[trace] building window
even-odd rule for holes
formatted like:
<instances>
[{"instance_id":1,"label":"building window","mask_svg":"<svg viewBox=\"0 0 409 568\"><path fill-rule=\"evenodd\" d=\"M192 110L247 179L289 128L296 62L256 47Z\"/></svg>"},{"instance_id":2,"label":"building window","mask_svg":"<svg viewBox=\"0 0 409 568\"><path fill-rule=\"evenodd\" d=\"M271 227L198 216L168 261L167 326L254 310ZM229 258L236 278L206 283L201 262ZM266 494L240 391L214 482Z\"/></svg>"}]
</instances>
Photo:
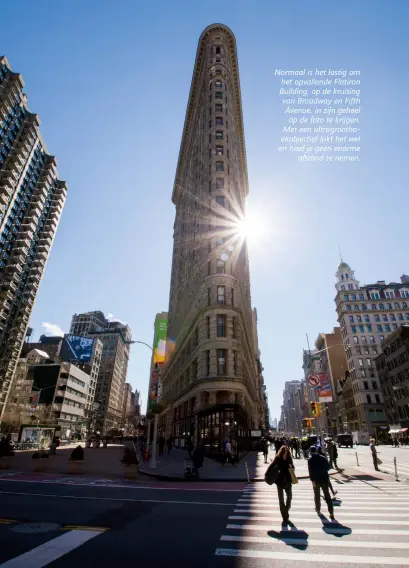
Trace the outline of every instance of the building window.
<instances>
[{"instance_id":1,"label":"building window","mask_svg":"<svg viewBox=\"0 0 409 568\"><path fill-rule=\"evenodd\" d=\"M216 161L216 172L220 172L224 171L224 162L220 161Z\"/></svg>"},{"instance_id":2,"label":"building window","mask_svg":"<svg viewBox=\"0 0 409 568\"><path fill-rule=\"evenodd\" d=\"M375 339L374 336L370 336L369 339L371 344L374 344L375 343Z\"/></svg>"},{"instance_id":3,"label":"building window","mask_svg":"<svg viewBox=\"0 0 409 568\"><path fill-rule=\"evenodd\" d=\"M356 349L356 354L359 354L360 356L361 352L361 348L359 347L354 348Z\"/></svg>"},{"instance_id":4,"label":"building window","mask_svg":"<svg viewBox=\"0 0 409 568\"><path fill-rule=\"evenodd\" d=\"M396 321L396 318L394 314L391 314L390 317L391 322L392 321Z\"/></svg>"},{"instance_id":5,"label":"building window","mask_svg":"<svg viewBox=\"0 0 409 568\"><path fill-rule=\"evenodd\" d=\"M224 123L223 118L222 116L218 116L215 118L215 122L216 126L223 126Z\"/></svg>"},{"instance_id":6,"label":"building window","mask_svg":"<svg viewBox=\"0 0 409 568\"><path fill-rule=\"evenodd\" d=\"M389 333L391 330L390 326L391 325L387 324L385 326L385 331Z\"/></svg>"},{"instance_id":7,"label":"building window","mask_svg":"<svg viewBox=\"0 0 409 568\"><path fill-rule=\"evenodd\" d=\"M382 325L377 325L377 330L378 332L382 332L383 330Z\"/></svg>"},{"instance_id":8,"label":"building window","mask_svg":"<svg viewBox=\"0 0 409 568\"><path fill-rule=\"evenodd\" d=\"M353 339L354 343L357 344L359 343L359 340L357 336L354 336Z\"/></svg>"},{"instance_id":9,"label":"building window","mask_svg":"<svg viewBox=\"0 0 409 568\"><path fill-rule=\"evenodd\" d=\"M222 145L217 145L216 148L216 155L221 156L224 154L224 149Z\"/></svg>"},{"instance_id":10,"label":"building window","mask_svg":"<svg viewBox=\"0 0 409 568\"><path fill-rule=\"evenodd\" d=\"M222 81L218 80L216 80L215 83L215 88L222 88Z\"/></svg>"},{"instance_id":11,"label":"building window","mask_svg":"<svg viewBox=\"0 0 409 568\"><path fill-rule=\"evenodd\" d=\"M211 274L211 261L208 261L208 276L212 275Z\"/></svg>"},{"instance_id":12,"label":"building window","mask_svg":"<svg viewBox=\"0 0 409 568\"><path fill-rule=\"evenodd\" d=\"M403 299L403 297L408 298L409 298L409 291L407 290L400 290L400 295Z\"/></svg>"},{"instance_id":13,"label":"building window","mask_svg":"<svg viewBox=\"0 0 409 568\"><path fill-rule=\"evenodd\" d=\"M364 389L367 390L369 389L369 386L367 381L364 381Z\"/></svg>"},{"instance_id":14,"label":"building window","mask_svg":"<svg viewBox=\"0 0 409 568\"><path fill-rule=\"evenodd\" d=\"M361 307L362 311L367 311L367 308L366 304L361 304Z\"/></svg>"},{"instance_id":15,"label":"building window","mask_svg":"<svg viewBox=\"0 0 409 568\"><path fill-rule=\"evenodd\" d=\"M232 335L233 339L237 339L237 317L235 316L233 316L232 321Z\"/></svg>"},{"instance_id":16,"label":"building window","mask_svg":"<svg viewBox=\"0 0 409 568\"><path fill-rule=\"evenodd\" d=\"M209 121L208 125L210 129L212 126L212 120L209 120Z\"/></svg>"},{"instance_id":17,"label":"building window","mask_svg":"<svg viewBox=\"0 0 409 568\"><path fill-rule=\"evenodd\" d=\"M216 196L216 203L221 206L224 207L225 207L225 197L223 196Z\"/></svg>"},{"instance_id":18,"label":"building window","mask_svg":"<svg viewBox=\"0 0 409 568\"><path fill-rule=\"evenodd\" d=\"M370 295L371 299L379 299L380 297L379 293L377 292L370 292Z\"/></svg>"},{"instance_id":19,"label":"building window","mask_svg":"<svg viewBox=\"0 0 409 568\"><path fill-rule=\"evenodd\" d=\"M375 399L377 403L378 403L382 402L380 401L380 397L379 394L375 393Z\"/></svg>"},{"instance_id":20,"label":"building window","mask_svg":"<svg viewBox=\"0 0 409 568\"><path fill-rule=\"evenodd\" d=\"M363 333L364 333L364 326L360 325L359 328L360 332Z\"/></svg>"},{"instance_id":21,"label":"building window","mask_svg":"<svg viewBox=\"0 0 409 568\"><path fill-rule=\"evenodd\" d=\"M367 399L367 403L370 404L371 404L371 397L368 393L366 396Z\"/></svg>"},{"instance_id":22,"label":"building window","mask_svg":"<svg viewBox=\"0 0 409 568\"><path fill-rule=\"evenodd\" d=\"M206 375L209 376L210 374L210 350L208 350L205 352L206 362Z\"/></svg>"},{"instance_id":23,"label":"building window","mask_svg":"<svg viewBox=\"0 0 409 568\"><path fill-rule=\"evenodd\" d=\"M224 274L225 272L225 262L220 259L218 259L217 262L217 270L216 270L218 274Z\"/></svg>"},{"instance_id":24,"label":"building window","mask_svg":"<svg viewBox=\"0 0 409 568\"><path fill-rule=\"evenodd\" d=\"M208 306L212 305L211 304L211 288L208 288Z\"/></svg>"},{"instance_id":25,"label":"building window","mask_svg":"<svg viewBox=\"0 0 409 568\"><path fill-rule=\"evenodd\" d=\"M216 93L215 91L215 99L223 99L223 93L221 91L217 91ZM218 103L220 104L216 104L216 111L222 112L222 108L222 104ZM217 108L218 106L221 107L221 108Z\"/></svg>"},{"instance_id":26,"label":"building window","mask_svg":"<svg viewBox=\"0 0 409 568\"><path fill-rule=\"evenodd\" d=\"M222 349L218 349L217 352L217 374L220 375L226 375L227 373L227 351Z\"/></svg>"},{"instance_id":27,"label":"building window","mask_svg":"<svg viewBox=\"0 0 409 568\"><path fill-rule=\"evenodd\" d=\"M206 316L206 331L207 339L210 339L210 316Z\"/></svg>"},{"instance_id":28,"label":"building window","mask_svg":"<svg viewBox=\"0 0 409 568\"><path fill-rule=\"evenodd\" d=\"M224 305L225 303L225 286L218 286L217 289L217 303L220 305Z\"/></svg>"},{"instance_id":29,"label":"building window","mask_svg":"<svg viewBox=\"0 0 409 568\"><path fill-rule=\"evenodd\" d=\"M197 326L194 332L193 339L193 343L195 349L198 346L199 342L199 329Z\"/></svg>"},{"instance_id":30,"label":"building window","mask_svg":"<svg viewBox=\"0 0 409 568\"><path fill-rule=\"evenodd\" d=\"M238 367L238 353L237 351L233 351L233 371L234 375L237 375Z\"/></svg>"},{"instance_id":31,"label":"building window","mask_svg":"<svg viewBox=\"0 0 409 568\"><path fill-rule=\"evenodd\" d=\"M388 298L394 298L394 292L392 291L385 291L385 297Z\"/></svg>"},{"instance_id":32,"label":"building window","mask_svg":"<svg viewBox=\"0 0 409 568\"><path fill-rule=\"evenodd\" d=\"M378 314L375 314L374 318L375 316L375 321L378 322L380 321L380 316Z\"/></svg>"},{"instance_id":33,"label":"building window","mask_svg":"<svg viewBox=\"0 0 409 568\"><path fill-rule=\"evenodd\" d=\"M359 366L363 366L363 359L358 359Z\"/></svg>"},{"instance_id":34,"label":"building window","mask_svg":"<svg viewBox=\"0 0 409 568\"><path fill-rule=\"evenodd\" d=\"M356 333L356 326L352 326L352 332L355 333Z\"/></svg>"},{"instance_id":35,"label":"building window","mask_svg":"<svg viewBox=\"0 0 409 568\"><path fill-rule=\"evenodd\" d=\"M224 132L223 131L219 131L219 130L215 132L215 136L216 140L223 140L224 136L223 133Z\"/></svg>"},{"instance_id":36,"label":"building window","mask_svg":"<svg viewBox=\"0 0 409 568\"><path fill-rule=\"evenodd\" d=\"M346 307L347 311L351 311L351 305L347 304L349 305L346 305Z\"/></svg>"},{"instance_id":37,"label":"building window","mask_svg":"<svg viewBox=\"0 0 409 568\"><path fill-rule=\"evenodd\" d=\"M362 378L366 378L366 374L364 369L361 369L361 376Z\"/></svg>"},{"instance_id":38,"label":"building window","mask_svg":"<svg viewBox=\"0 0 409 568\"><path fill-rule=\"evenodd\" d=\"M209 97L209 103L213 102L212 101L212 94L210 94ZM211 109L209 109L210 111L211 113Z\"/></svg>"},{"instance_id":39,"label":"building window","mask_svg":"<svg viewBox=\"0 0 409 568\"><path fill-rule=\"evenodd\" d=\"M368 325L366 326L367 328L367 332L372 332L372 325Z\"/></svg>"},{"instance_id":40,"label":"building window","mask_svg":"<svg viewBox=\"0 0 409 568\"><path fill-rule=\"evenodd\" d=\"M377 385L376 381L373 381L372 384L373 389L375 390L377 389Z\"/></svg>"},{"instance_id":41,"label":"building window","mask_svg":"<svg viewBox=\"0 0 409 568\"><path fill-rule=\"evenodd\" d=\"M403 314L399 313L401 314L398 314L398 320L403 321L404 319Z\"/></svg>"},{"instance_id":42,"label":"building window","mask_svg":"<svg viewBox=\"0 0 409 568\"><path fill-rule=\"evenodd\" d=\"M234 308L235 304L234 291L234 288L231 288L231 304Z\"/></svg>"},{"instance_id":43,"label":"building window","mask_svg":"<svg viewBox=\"0 0 409 568\"><path fill-rule=\"evenodd\" d=\"M226 315L218 315L217 318L217 337L226 337Z\"/></svg>"},{"instance_id":44,"label":"building window","mask_svg":"<svg viewBox=\"0 0 409 568\"><path fill-rule=\"evenodd\" d=\"M221 73L221 69L217 68L219 69L216 69L215 73L217 74L215 75L221 75L222 71Z\"/></svg>"},{"instance_id":45,"label":"building window","mask_svg":"<svg viewBox=\"0 0 409 568\"><path fill-rule=\"evenodd\" d=\"M224 189L224 178L216 178L216 188L217 190Z\"/></svg>"},{"instance_id":46,"label":"building window","mask_svg":"<svg viewBox=\"0 0 409 568\"><path fill-rule=\"evenodd\" d=\"M349 300L349 296L348 295L344 295L344 300L347 301Z\"/></svg>"}]
</instances>

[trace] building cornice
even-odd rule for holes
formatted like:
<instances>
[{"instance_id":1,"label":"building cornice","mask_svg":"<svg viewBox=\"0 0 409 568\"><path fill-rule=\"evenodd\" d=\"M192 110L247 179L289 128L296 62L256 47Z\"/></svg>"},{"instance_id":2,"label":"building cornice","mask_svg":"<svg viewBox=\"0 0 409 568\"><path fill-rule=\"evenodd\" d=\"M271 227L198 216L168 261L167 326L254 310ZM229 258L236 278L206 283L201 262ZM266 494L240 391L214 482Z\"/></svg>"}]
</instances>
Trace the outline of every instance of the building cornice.
<instances>
[{"instance_id":1,"label":"building cornice","mask_svg":"<svg viewBox=\"0 0 409 568\"><path fill-rule=\"evenodd\" d=\"M179 194L183 183L183 168L186 157L186 151L188 147L195 107L200 98L200 94L202 86L200 80L206 52L206 46L211 34L218 31L224 33L227 37L228 41L226 47L229 51L232 73L232 88L235 104L235 118L240 149L242 176L246 196L248 193L248 179L243 121L241 95L238 65L238 61L235 36L232 31L226 26L222 24L212 24L203 31L199 39L187 108L180 149L172 196L173 203L177 203Z\"/></svg>"}]
</instances>

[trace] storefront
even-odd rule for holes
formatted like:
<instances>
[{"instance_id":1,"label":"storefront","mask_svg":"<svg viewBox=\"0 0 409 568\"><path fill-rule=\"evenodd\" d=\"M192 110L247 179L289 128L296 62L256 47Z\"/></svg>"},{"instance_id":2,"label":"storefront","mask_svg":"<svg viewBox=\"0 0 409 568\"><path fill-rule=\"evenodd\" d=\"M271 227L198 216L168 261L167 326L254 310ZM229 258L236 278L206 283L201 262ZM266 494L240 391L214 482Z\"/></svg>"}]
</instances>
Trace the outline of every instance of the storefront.
<instances>
[{"instance_id":1,"label":"storefront","mask_svg":"<svg viewBox=\"0 0 409 568\"><path fill-rule=\"evenodd\" d=\"M223 444L224 440L230 441L233 453L240 456L250 448L250 431L248 427L248 416L239 404L220 404L214 406L199 413L198 418L198 441L203 443L207 455L214 457L220 457L223 453Z\"/></svg>"}]
</instances>

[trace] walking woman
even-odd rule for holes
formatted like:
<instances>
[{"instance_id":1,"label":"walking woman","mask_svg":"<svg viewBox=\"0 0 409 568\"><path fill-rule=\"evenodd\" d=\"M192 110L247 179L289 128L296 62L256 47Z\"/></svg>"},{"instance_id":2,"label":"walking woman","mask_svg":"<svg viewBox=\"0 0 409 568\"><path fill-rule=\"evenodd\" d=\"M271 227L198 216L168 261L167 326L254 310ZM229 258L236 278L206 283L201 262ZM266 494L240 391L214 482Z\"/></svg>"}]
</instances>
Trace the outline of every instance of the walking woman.
<instances>
[{"instance_id":1,"label":"walking woman","mask_svg":"<svg viewBox=\"0 0 409 568\"><path fill-rule=\"evenodd\" d=\"M290 472L290 468L294 469L293 462L289 448L286 446L282 446L277 453L272 463L272 466L276 465L279 471L275 481L277 488L280 510L283 520L282 524L287 525L290 521L289 514L292 498L292 480ZM287 496L285 501L284 492Z\"/></svg>"}]
</instances>

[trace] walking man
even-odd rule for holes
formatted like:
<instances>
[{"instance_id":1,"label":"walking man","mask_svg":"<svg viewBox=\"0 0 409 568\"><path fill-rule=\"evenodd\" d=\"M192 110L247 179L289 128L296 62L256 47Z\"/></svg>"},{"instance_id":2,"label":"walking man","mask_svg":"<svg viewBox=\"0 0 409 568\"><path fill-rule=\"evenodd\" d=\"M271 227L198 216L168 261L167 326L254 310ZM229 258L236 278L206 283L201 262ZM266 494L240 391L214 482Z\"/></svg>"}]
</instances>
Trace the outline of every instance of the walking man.
<instances>
[{"instance_id":1,"label":"walking man","mask_svg":"<svg viewBox=\"0 0 409 568\"><path fill-rule=\"evenodd\" d=\"M329 491L329 464L327 460L324 456L318 454L315 446L310 447L310 457L308 460L308 464L309 476L313 486L316 512L321 516L321 500L320 491L322 490L327 504L329 515L331 520L335 520L333 505Z\"/></svg>"},{"instance_id":2,"label":"walking man","mask_svg":"<svg viewBox=\"0 0 409 568\"><path fill-rule=\"evenodd\" d=\"M267 463L269 448L269 444L267 440L263 440L263 447L264 463Z\"/></svg>"},{"instance_id":3,"label":"walking man","mask_svg":"<svg viewBox=\"0 0 409 568\"><path fill-rule=\"evenodd\" d=\"M378 464L377 452L375 443L376 443L375 439L371 437L370 442L370 447L369 445L372 454L373 464L376 471L379 471Z\"/></svg>"}]
</instances>

